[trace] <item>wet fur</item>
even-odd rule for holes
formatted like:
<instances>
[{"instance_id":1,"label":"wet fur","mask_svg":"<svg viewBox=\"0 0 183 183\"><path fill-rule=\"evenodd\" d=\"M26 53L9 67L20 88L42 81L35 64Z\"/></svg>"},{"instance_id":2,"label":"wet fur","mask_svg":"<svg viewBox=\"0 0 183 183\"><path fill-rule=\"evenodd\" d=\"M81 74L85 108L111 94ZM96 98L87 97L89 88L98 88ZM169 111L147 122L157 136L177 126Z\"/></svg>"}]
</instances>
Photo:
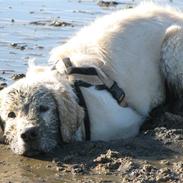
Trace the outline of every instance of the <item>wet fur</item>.
<instances>
[{"instance_id":1,"label":"wet fur","mask_svg":"<svg viewBox=\"0 0 183 183\"><path fill-rule=\"evenodd\" d=\"M83 140L85 136L85 131L83 126L84 110L78 104L78 100L65 73L65 68L62 62L62 58L69 57L75 66L91 66L98 67L110 76L125 91L128 103L128 107L124 108L119 106L109 93L105 91L98 91L94 87L88 88L81 88L87 104L91 123L91 140L108 140L120 138L128 138L136 135L143 121L148 115L151 110L165 100L165 89L164 80L166 79L174 85L179 92L182 87L176 78L182 70L176 69L172 66L171 58L173 47L164 45L167 39L171 46L171 41L168 37L175 39L170 36L168 28L174 24L182 25L183 21L183 14L171 8L166 8L157 6L151 3L147 3L130 10L122 10L98 19L90 25L84 28L65 44L52 50L49 61L55 64L55 71L48 67L33 66L29 68L25 78L15 83L2 91L0 96L1 100L0 116L5 124L4 129L5 139L15 153L20 154L31 154L31 148L36 147L35 151L46 152L51 150L58 144L61 139L65 142L70 142L76 140ZM27 145L20 137L21 132L32 125L39 127L39 138L36 143ZM40 104L50 108L44 114L39 111ZM8 113L12 111L15 111L17 116L15 119L8 118ZM177 62L175 60L172 64L176 67ZM170 74L174 74L176 77L171 78ZM167 67L172 67L170 70L164 69ZM181 51L181 46L177 51ZM177 57L181 57L178 53Z\"/></svg>"}]
</instances>

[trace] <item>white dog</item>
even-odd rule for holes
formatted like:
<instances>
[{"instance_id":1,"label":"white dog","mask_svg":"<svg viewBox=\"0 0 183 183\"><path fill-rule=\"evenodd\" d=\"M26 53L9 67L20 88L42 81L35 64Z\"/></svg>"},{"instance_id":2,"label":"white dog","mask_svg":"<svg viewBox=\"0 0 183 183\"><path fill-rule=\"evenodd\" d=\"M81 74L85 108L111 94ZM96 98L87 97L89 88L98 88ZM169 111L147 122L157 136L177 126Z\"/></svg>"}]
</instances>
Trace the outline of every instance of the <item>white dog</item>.
<instances>
[{"instance_id":1,"label":"white dog","mask_svg":"<svg viewBox=\"0 0 183 183\"><path fill-rule=\"evenodd\" d=\"M137 134L142 123L152 109L162 103L165 98L165 90L164 79L168 80L168 83L175 87L179 95L183 85L182 80L183 65L181 58L182 43L179 38L183 39L181 27L175 26L170 26L176 24L181 26L183 22L183 14L173 9L169 8L160 7L151 3L146 3L132 9L118 11L98 19L90 25L84 28L65 44L61 46L54 48L51 53L50 62L54 63L54 68L34 66L30 67L25 78L18 81L1 92L1 106L0 110L1 122L6 142L10 145L12 150L17 154L32 155L41 152L46 152L51 150L61 141L66 142L70 142L74 140L84 140L86 136L92 140L108 140L133 137ZM88 115L90 125L84 124L86 119ZM78 78L82 81L80 86L76 85ZM86 72L91 70L91 75ZM81 95L81 99L77 98Z\"/></svg>"}]
</instances>

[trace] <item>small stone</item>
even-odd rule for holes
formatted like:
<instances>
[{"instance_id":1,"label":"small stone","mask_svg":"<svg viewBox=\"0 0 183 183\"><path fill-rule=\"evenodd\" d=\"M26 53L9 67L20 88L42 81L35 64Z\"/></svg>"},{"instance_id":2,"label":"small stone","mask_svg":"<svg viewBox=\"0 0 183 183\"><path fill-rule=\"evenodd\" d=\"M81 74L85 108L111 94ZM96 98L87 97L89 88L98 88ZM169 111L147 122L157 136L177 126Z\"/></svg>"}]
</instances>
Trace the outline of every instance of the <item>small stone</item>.
<instances>
[{"instance_id":1,"label":"small stone","mask_svg":"<svg viewBox=\"0 0 183 183\"><path fill-rule=\"evenodd\" d=\"M54 158L52 161L52 163L59 163L60 162L59 158Z\"/></svg>"},{"instance_id":2,"label":"small stone","mask_svg":"<svg viewBox=\"0 0 183 183\"><path fill-rule=\"evenodd\" d=\"M44 49L44 47L42 46L37 46L36 48L40 49Z\"/></svg>"},{"instance_id":3,"label":"small stone","mask_svg":"<svg viewBox=\"0 0 183 183\"><path fill-rule=\"evenodd\" d=\"M46 168L51 168L52 166L51 165L47 165Z\"/></svg>"},{"instance_id":4,"label":"small stone","mask_svg":"<svg viewBox=\"0 0 183 183\"><path fill-rule=\"evenodd\" d=\"M171 164L170 161L166 160L164 160L160 161L161 164L166 165L170 165Z\"/></svg>"},{"instance_id":5,"label":"small stone","mask_svg":"<svg viewBox=\"0 0 183 183\"><path fill-rule=\"evenodd\" d=\"M173 163L173 167L175 171L179 173L183 172L183 162L175 162L177 163Z\"/></svg>"},{"instance_id":6,"label":"small stone","mask_svg":"<svg viewBox=\"0 0 183 183\"><path fill-rule=\"evenodd\" d=\"M105 163L109 162L108 157L107 159L106 155L102 154L100 156L93 160L95 163Z\"/></svg>"},{"instance_id":7,"label":"small stone","mask_svg":"<svg viewBox=\"0 0 183 183\"><path fill-rule=\"evenodd\" d=\"M151 171L153 168L153 166L149 165L144 165L143 168L144 171L147 172L151 172Z\"/></svg>"},{"instance_id":8,"label":"small stone","mask_svg":"<svg viewBox=\"0 0 183 183\"><path fill-rule=\"evenodd\" d=\"M5 82L1 83L0 84L0 90L5 89L3 88L7 87L7 83L3 83Z\"/></svg>"},{"instance_id":9,"label":"small stone","mask_svg":"<svg viewBox=\"0 0 183 183\"><path fill-rule=\"evenodd\" d=\"M119 3L115 1L99 1L97 4L98 6L103 7L110 7L119 5L121 3Z\"/></svg>"},{"instance_id":10,"label":"small stone","mask_svg":"<svg viewBox=\"0 0 183 183\"><path fill-rule=\"evenodd\" d=\"M41 20L43 21L39 20L41 21L34 21L29 23L33 25L46 26L50 26L61 27L70 26L74 26L70 23L59 20L52 20L54 21L48 20Z\"/></svg>"},{"instance_id":11,"label":"small stone","mask_svg":"<svg viewBox=\"0 0 183 183\"><path fill-rule=\"evenodd\" d=\"M63 167L56 167L56 171L64 171L66 169Z\"/></svg>"},{"instance_id":12,"label":"small stone","mask_svg":"<svg viewBox=\"0 0 183 183\"><path fill-rule=\"evenodd\" d=\"M18 80L25 77L25 74L15 74L10 77L14 80Z\"/></svg>"},{"instance_id":13,"label":"small stone","mask_svg":"<svg viewBox=\"0 0 183 183\"><path fill-rule=\"evenodd\" d=\"M110 164L109 162L107 166L110 171L118 170L121 164L121 162L116 161L111 163Z\"/></svg>"},{"instance_id":14,"label":"small stone","mask_svg":"<svg viewBox=\"0 0 183 183\"><path fill-rule=\"evenodd\" d=\"M0 81L6 81L6 79L2 77L0 77Z\"/></svg>"},{"instance_id":15,"label":"small stone","mask_svg":"<svg viewBox=\"0 0 183 183\"><path fill-rule=\"evenodd\" d=\"M171 170L168 168L162 168L161 170L160 168L160 173L167 175L167 174L171 173Z\"/></svg>"},{"instance_id":16,"label":"small stone","mask_svg":"<svg viewBox=\"0 0 183 183\"><path fill-rule=\"evenodd\" d=\"M21 50L25 50L27 46L26 44L20 43L11 43L10 46L17 49Z\"/></svg>"},{"instance_id":17,"label":"small stone","mask_svg":"<svg viewBox=\"0 0 183 183\"><path fill-rule=\"evenodd\" d=\"M51 26L60 27L71 26L71 24L67 22L56 20L52 21L50 24Z\"/></svg>"},{"instance_id":18,"label":"small stone","mask_svg":"<svg viewBox=\"0 0 183 183\"><path fill-rule=\"evenodd\" d=\"M76 174L80 174L84 173L82 167L76 167L78 168L73 168L71 169L71 173L75 175Z\"/></svg>"},{"instance_id":19,"label":"small stone","mask_svg":"<svg viewBox=\"0 0 183 183\"><path fill-rule=\"evenodd\" d=\"M19 44L16 43L12 43L10 45L13 47L15 47Z\"/></svg>"}]
</instances>

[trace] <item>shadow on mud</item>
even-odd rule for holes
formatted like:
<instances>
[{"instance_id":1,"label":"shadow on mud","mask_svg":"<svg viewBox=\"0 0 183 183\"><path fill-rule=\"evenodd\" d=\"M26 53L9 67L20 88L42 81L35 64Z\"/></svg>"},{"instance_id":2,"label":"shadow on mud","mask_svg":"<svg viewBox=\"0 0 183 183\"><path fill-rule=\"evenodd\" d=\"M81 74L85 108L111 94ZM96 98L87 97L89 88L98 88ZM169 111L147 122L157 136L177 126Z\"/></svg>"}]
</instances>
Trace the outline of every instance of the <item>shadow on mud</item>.
<instances>
[{"instance_id":1,"label":"shadow on mud","mask_svg":"<svg viewBox=\"0 0 183 183\"><path fill-rule=\"evenodd\" d=\"M166 180L180 180L181 172L183 165L183 155L183 119L179 112L181 108L176 110L176 114L170 112L169 107L165 106L160 106L154 110L142 127L139 135L134 138L123 140L118 140L107 142L97 141L99 142L78 142L70 144L65 144L58 147L52 152L46 154L42 154L32 157L28 157L18 156L12 153L8 146L0 144L0 164L1 170L0 177L4 180L10 181L15 180L20 181L23 176L26 181L31 183L40 180L56 183L61 181L75 181L73 182L88 180L88 178L95 182L97 180L116 180L116 182L126 181L124 182L130 182L133 180L149 180L150 177L153 181ZM164 167L168 168L166 171ZM178 108L178 104L175 106Z\"/></svg>"},{"instance_id":2,"label":"shadow on mud","mask_svg":"<svg viewBox=\"0 0 183 183\"><path fill-rule=\"evenodd\" d=\"M123 140L118 140L107 142L97 141L99 142L78 142L70 144L66 144L62 145L52 152L48 154L40 155L31 158L39 159L47 161L52 161L54 160L61 163L78 164L84 163L89 169L94 167L96 164L94 161L94 159L101 155L106 153L109 149L112 151L118 152L118 158L123 158L126 156L137 159L144 160L161 160L173 157L180 154L183 150L182 146L180 146L181 142L183 138L183 118L181 113L182 105L182 101L178 100L174 105L174 113L172 113L172 106L164 105L160 106L153 110L144 124L141 129L140 133L137 137L129 139Z\"/></svg>"}]
</instances>

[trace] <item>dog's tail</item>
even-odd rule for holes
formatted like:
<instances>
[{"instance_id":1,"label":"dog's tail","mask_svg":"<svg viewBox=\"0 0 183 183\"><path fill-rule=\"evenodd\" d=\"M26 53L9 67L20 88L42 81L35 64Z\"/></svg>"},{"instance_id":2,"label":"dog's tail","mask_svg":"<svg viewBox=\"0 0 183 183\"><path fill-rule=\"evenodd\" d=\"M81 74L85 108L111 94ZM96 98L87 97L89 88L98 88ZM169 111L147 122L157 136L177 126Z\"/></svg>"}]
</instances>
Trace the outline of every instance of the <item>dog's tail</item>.
<instances>
[{"instance_id":1,"label":"dog's tail","mask_svg":"<svg viewBox=\"0 0 183 183\"><path fill-rule=\"evenodd\" d=\"M171 26L166 30L165 37L162 44L161 53L160 69L165 79L167 96L166 94L167 100L174 100L174 98L181 97L182 99L183 95L183 28L179 26L175 25Z\"/></svg>"}]
</instances>

